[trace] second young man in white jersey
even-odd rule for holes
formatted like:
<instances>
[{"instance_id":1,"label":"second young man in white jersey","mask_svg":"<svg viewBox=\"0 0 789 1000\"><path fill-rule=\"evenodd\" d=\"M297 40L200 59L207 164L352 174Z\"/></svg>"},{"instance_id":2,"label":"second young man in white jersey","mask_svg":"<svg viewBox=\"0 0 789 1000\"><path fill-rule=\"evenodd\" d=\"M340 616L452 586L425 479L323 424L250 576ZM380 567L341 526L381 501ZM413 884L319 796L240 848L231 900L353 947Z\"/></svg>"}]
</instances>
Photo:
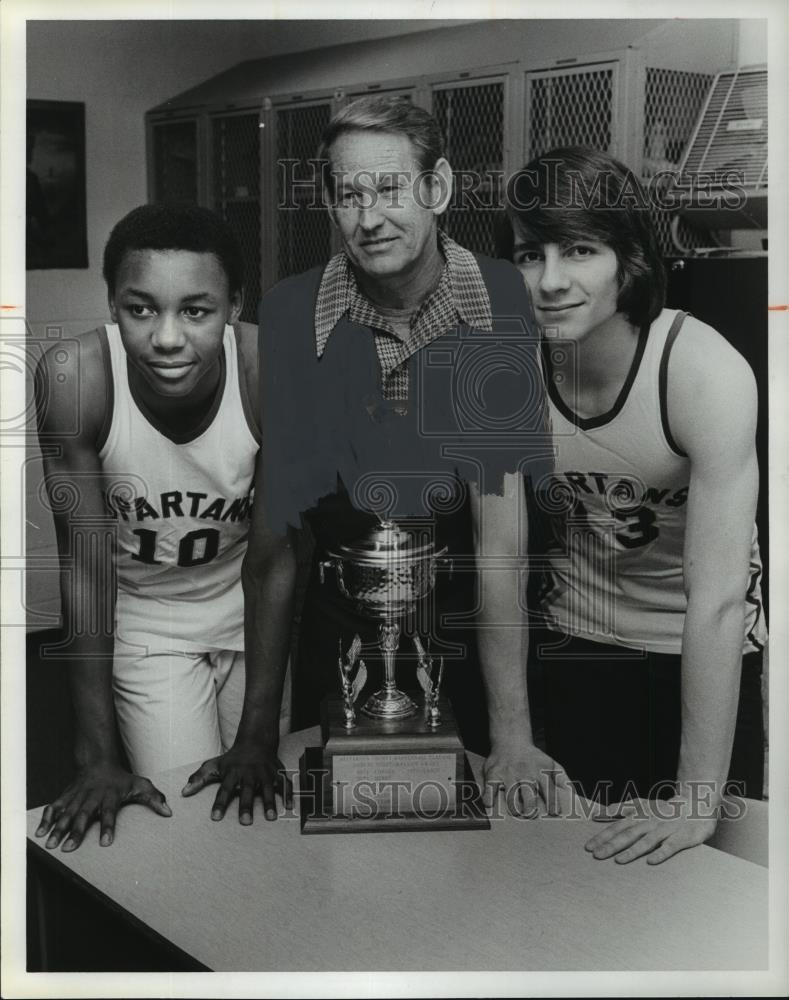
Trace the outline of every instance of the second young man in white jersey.
<instances>
[{"instance_id":1,"label":"second young man in white jersey","mask_svg":"<svg viewBox=\"0 0 789 1000\"><path fill-rule=\"evenodd\" d=\"M618 817L585 845L596 858L628 862L645 855L653 865L712 836L728 782L750 797L761 798L763 769L760 681L766 630L760 592L761 563L755 526L758 478L755 442L757 403L755 379L745 360L711 326L664 306L665 279L647 193L626 166L598 150L575 147L550 150L516 173L508 184L507 225L501 229L499 250L520 268L542 329L555 457L554 470L535 488L535 549L546 570L539 602L546 628L534 631L530 647L534 701L542 707L546 755L526 738L524 757L533 770L551 770L560 795L569 776L586 797L617 807L606 818Z\"/></svg>"}]
</instances>

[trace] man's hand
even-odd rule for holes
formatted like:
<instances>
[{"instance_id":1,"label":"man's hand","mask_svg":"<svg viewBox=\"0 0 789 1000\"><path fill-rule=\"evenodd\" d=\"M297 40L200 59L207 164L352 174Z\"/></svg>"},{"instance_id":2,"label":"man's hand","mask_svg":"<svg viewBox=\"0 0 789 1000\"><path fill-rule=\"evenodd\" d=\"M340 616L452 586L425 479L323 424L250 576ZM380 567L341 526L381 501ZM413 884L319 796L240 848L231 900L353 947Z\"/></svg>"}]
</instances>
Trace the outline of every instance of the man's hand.
<instances>
[{"instance_id":1,"label":"man's hand","mask_svg":"<svg viewBox=\"0 0 789 1000\"><path fill-rule=\"evenodd\" d=\"M45 846L49 849L57 848L64 839L62 850L69 853L80 846L90 825L98 819L100 823L100 844L105 847L113 843L117 813L121 807L129 803L137 803L145 805L161 816L170 817L172 813L163 794L146 778L130 773L113 762L86 766L80 769L75 779L55 801L44 808L41 821L35 832L36 837L48 836Z\"/></svg>"},{"instance_id":2,"label":"man's hand","mask_svg":"<svg viewBox=\"0 0 789 1000\"><path fill-rule=\"evenodd\" d=\"M200 768L190 776L182 791L182 795L191 796L209 784L221 783L215 798L211 814L213 820L222 820L233 796L238 792L239 800L239 823L246 825L253 823L253 805L256 794L261 796L266 820L273 820L277 817L275 793L279 791L286 809L292 808L292 785L275 751L270 747L258 744L236 744L224 754L204 762Z\"/></svg>"},{"instance_id":3,"label":"man's hand","mask_svg":"<svg viewBox=\"0 0 789 1000\"><path fill-rule=\"evenodd\" d=\"M645 856L647 864L654 865L662 863L680 851L700 845L710 838L716 829L717 819L713 807L701 805L698 800L680 796L675 796L667 800L652 800L638 799L620 803L595 817L595 821L612 823L585 844L585 849L601 860L613 857L617 863L624 864Z\"/></svg>"},{"instance_id":4,"label":"man's hand","mask_svg":"<svg viewBox=\"0 0 789 1000\"><path fill-rule=\"evenodd\" d=\"M562 766L525 738L521 740L498 741L494 744L483 770L485 784L483 802L486 808L492 808L500 793L504 793L507 806L510 813L524 817L535 817L541 814L556 815L568 815L572 810L575 793L571 782Z\"/></svg>"}]
</instances>

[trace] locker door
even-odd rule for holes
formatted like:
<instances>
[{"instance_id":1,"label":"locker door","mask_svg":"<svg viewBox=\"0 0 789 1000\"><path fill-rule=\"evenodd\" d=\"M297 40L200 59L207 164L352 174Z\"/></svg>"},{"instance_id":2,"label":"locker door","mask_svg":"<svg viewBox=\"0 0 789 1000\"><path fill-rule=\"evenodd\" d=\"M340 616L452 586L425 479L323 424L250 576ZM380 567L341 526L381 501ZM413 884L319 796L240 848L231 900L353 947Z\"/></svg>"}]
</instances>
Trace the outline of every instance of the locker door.
<instances>
[{"instance_id":1,"label":"locker door","mask_svg":"<svg viewBox=\"0 0 789 1000\"><path fill-rule=\"evenodd\" d=\"M260 297L260 180L259 117L257 111L214 116L211 121L210 189L211 207L229 223L240 243L245 263L245 301L241 319L253 323L257 323L257 307Z\"/></svg>"},{"instance_id":2,"label":"locker door","mask_svg":"<svg viewBox=\"0 0 789 1000\"><path fill-rule=\"evenodd\" d=\"M320 137L334 110L332 97L321 100L299 103L284 103L273 106L267 118L271 125L263 177L265 206L264 222L270 255L265 281L267 287L284 277L301 272L329 260L333 252L330 222L322 201L319 170L315 162Z\"/></svg>"},{"instance_id":3,"label":"locker door","mask_svg":"<svg viewBox=\"0 0 789 1000\"><path fill-rule=\"evenodd\" d=\"M489 255L494 253L493 219L501 200L501 184L505 160L505 137L506 77L433 84L432 89L432 112L443 131L446 142L447 158L455 173L454 193L448 213L443 218L444 229L451 238L466 248Z\"/></svg>"},{"instance_id":4,"label":"locker door","mask_svg":"<svg viewBox=\"0 0 789 1000\"><path fill-rule=\"evenodd\" d=\"M200 183L198 121L194 118L177 120L153 122L150 127L150 145L152 156L150 162L151 199L153 203L181 202L198 204L200 200Z\"/></svg>"},{"instance_id":5,"label":"locker door","mask_svg":"<svg viewBox=\"0 0 789 1000\"><path fill-rule=\"evenodd\" d=\"M648 66L645 71L642 178L647 183L659 174L674 171L680 163L713 77L709 74L689 72ZM676 213L665 209L655 208L652 213L662 254L675 254L680 250L687 250L714 245L716 241L708 230L692 225L680 218L676 225L676 243L671 231L672 221Z\"/></svg>"},{"instance_id":6,"label":"locker door","mask_svg":"<svg viewBox=\"0 0 789 1000\"><path fill-rule=\"evenodd\" d=\"M617 60L598 64L527 72L526 77L525 128L525 160L529 160L559 146L584 145L618 155L619 140L616 116L619 64Z\"/></svg>"}]
</instances>

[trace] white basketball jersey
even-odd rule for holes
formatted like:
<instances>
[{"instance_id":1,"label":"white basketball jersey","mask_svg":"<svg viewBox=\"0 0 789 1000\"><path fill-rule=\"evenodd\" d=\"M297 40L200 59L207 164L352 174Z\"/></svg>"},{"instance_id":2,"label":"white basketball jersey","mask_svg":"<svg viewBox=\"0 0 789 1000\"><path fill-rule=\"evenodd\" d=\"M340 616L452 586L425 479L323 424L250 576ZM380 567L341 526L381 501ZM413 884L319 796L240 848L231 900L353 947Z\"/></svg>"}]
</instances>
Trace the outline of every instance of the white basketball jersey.
<instances>
[{"instance_id":1,"label":"white basketball jersey","mask_svg":"<svg viewBox=\"0 0 789 1000\"><path fill-rule=\"evenodd\" d=\"M669 352L684 315L665 309L646 333L641 333L633 365L620 395L610 412L587 420L571 412L549 378L550 407L556 454L555 471L538 491L538 507L551 525L550 566L542 596L542 608L553 627L597 641L667 653L680 653L687 601L684 590L683 559L690 463L672 439L666 405L666 383ZM746 610L744 652L760 648L766 636L760 593L761 563L754 525L748 591L742 595ZM695 320L688 320L682 336L692 336Z\"/></svg>"},{"instance_id":2,"label":"white basketball jersey","mask_svg":"<svg viewBox=\"0 0 789 1000\"><path fill-rule=\"evenodd\" d=\"M111 368L112 404L108 430L99 454L104 473L111 477L105 488L107 506L118 522L116 634L132 629L165 639L172 637L184 651L243 650L243 598L240 575L247 540L253 492L254 469L259 443L251 421L244 374L240 373L235 331L229 326L225 327L220 388L201 425L186 439L179 438L142 411L130 392L127 357L117 325L106 325L107 360Z\"/></svg>"}]
</instances>

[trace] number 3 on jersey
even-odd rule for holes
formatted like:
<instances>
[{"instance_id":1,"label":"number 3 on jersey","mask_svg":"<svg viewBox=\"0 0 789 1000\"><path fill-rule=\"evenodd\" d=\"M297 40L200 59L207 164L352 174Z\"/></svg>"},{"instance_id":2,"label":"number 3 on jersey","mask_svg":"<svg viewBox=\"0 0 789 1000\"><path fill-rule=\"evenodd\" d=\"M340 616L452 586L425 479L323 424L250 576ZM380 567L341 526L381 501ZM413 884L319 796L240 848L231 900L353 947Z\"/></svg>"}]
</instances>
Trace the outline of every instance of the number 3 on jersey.
<instances>
[{"instance_id":1,"label":"number 3 on jersey","mask_svg":"<svg viewBox=\"0 0 789 1000\"><path fill-rule=\"evenodd\" d=\"M641 547L658 538L659 530L656 524L656 516L653 510L645 506L641 506L633 509L623 510L614 509L610 512L618 523L614 535L616 540L623 548L632 549ZM590 516L585 506L581 500L576 499L571 517L576 525L589 524Z\"/></svg>"},{"instance_id":2,"label":"number 3 on jersey","mask_svg":"<svg viewBox=\"0 0 789 1000\"><path fill-rule=\"evenodd\" d=\"M658 537L659 531L655 524L656 518L655 514L650 508L642 506L634 510L625 512L616 510L612 512L617 520L623 523L622 530L614 532L616 539L624 548L633 549L647 544Z\"/></svg>"},{"instance_id":3,"label":"number 3 on jersey","mask_svg":"<svg viewBox=\"0 0 789 1000\"><path fill-rule=\"evenodd\" d=\"M192 567L206 564L214 559L218 554L220 532L214 528L205 528L189 532L181 538L178 547L177 565L181 567ZM156 558L157 533L149 529L137 529L132 533L140 539L139 552L130 554L132 559L150 565L161 565L161 561Z\"/></svg>"}]
</instances>

